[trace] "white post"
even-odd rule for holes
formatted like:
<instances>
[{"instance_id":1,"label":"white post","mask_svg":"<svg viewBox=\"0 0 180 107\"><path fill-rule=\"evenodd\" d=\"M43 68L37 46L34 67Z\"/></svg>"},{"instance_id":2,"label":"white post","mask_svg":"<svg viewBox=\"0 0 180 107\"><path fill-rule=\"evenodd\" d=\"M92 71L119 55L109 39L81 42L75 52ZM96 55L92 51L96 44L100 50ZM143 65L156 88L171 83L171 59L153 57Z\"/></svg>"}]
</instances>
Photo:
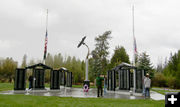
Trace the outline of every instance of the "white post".
<instances>
[{"instance_id":1,"label":"white post","mask_svg":"<svg viewBox=\"0 0 180 107\"><path fill-rule=\"evenodd\" d=\"M132 10L132 30L134 41L134 42L133 46L134 44L133 48L134 46L133 53L134 51L133 62L133 66L135 66L135 61L136 57L135 46L136 45L135 42L135 35L134 22L134 5L133 3ZM136 87L136 71L134 68L133 72L133 76L134 80L133 78L134 83L133 86L134 84L133 93L135 93Z\"/></svg>"},{"instance_id":2,"label":"white post","mask_svg":"<svg viewBox=\"0 0 180 107\"><path fill-rule=\"evenodd\" d=\"M85 76L86 74L85 78L86 76L85 80L88 81L88 59L86 59L86 73Z\"/></svg>"}]
</instances>

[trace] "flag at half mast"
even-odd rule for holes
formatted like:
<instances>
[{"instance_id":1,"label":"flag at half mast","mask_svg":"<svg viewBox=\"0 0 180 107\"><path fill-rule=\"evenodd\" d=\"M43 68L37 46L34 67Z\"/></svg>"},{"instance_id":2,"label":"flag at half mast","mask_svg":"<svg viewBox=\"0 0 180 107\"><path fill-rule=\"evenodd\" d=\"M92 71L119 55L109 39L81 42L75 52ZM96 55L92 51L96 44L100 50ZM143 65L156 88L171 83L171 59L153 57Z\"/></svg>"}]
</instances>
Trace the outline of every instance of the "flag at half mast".
<instances>
[{"instance_id":1,"label":"flag at half mast","mask_svg":"<svg viewBox=\"0 0 180 107\"><path fill-rule=\"evenodd\" d=\"M133 37L134 41L133 39L134 43L134 54L137 55L137 49L136 40L135 36Z\"/></svg>"},{"instance_id":2,"label":"flag at half mast","mask_svg":"<svg viewBox=\"0 0 180 107\"><path fill-rule=\"evenodd\" d=\"M47 39L48 33L46 29L45 39L45 43L44 52L44 59L43 57L44 61L46 59L47 49L48 37Z\"/></svg>"},{"instance_id":3,"label":"flag at half mast","mask_svg":"<svg viewBox=\"0 0 180 107\"><path fill-rule=\"evenodd\" d=\"M134 26L132 26L133 40L133 49L134 47L133 52L134 53L133 64L135 67L136 63L138 51L137 53L137 47L135 35L134 21L134 4L132 7L132 25Z\"/></svg>"},{"instance_id":4,"label":"flag at half mast","mask_svg":"<svg viewBox=\"0 0 180 107\"><path fill-rule=\"evenodd\" d=\"M133 45L134 49L134 59L133 64L135 67L137 63L138 51L137 53L137 48L136 39L134 35L133 40L134 44L133 42L134 47Z\"/></svg>"},{"instance_id":5,"label":"flag at half mast","mask_svg":"<svg viewBox=\"0 0 180 107\"><path fill-rule=\"evenodd\" d=\"M48 10L47 8L47 12L46 23L46 28L45 41L44 51L44 55L43 59L45 62L47 52L47 48L48 38L48 32L47 28L48 24Z\"/></svg>"}]
</instances>

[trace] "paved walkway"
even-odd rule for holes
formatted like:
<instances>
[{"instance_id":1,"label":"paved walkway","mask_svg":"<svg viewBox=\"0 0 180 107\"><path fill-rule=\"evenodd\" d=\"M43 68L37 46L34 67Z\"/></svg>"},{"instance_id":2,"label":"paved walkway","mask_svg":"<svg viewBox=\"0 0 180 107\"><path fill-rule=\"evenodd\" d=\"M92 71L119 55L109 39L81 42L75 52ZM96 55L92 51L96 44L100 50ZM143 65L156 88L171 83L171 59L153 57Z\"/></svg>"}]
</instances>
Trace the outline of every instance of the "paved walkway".
<instances>
[{"instance_id":1,"label":"paved walkway","mask_svg":"<svg viewBox=\"0 0 180 107\"><path fill-rule=\"evenodd\" d=\"M151 99L156 100L165 100L165 95L163 95L154 91L150 91L150 93Z\"/></svg>"},{"instance_id":2,"label":"paved walkway","mask_svg":"<svg viewBox=\"0 0 180 107\"><path fill-rule=\"evenodd\" d=\"M171 91L180 92L180 90L179 89L175 89L163 88L153 88L151 89L160 90Z\"/></svg>"},{"instance_id":3,"label":"paved walkway","mask_svg":"<svg viewBox=\"0 0 180 107\"><path fill-rule=\"evenodd\" d=\"M44 90L30 90L26 89L25 91L16 91L12 90L10 91L6 91L0 92L0 94L20 94L29 95L46 96L52 96L67 97L71 97L88 98L97 98L97 89L93 88L90 89L88 93L87 92L83 92L83 89L81 88L75 88L61 87L61 89L59 90L51 90L48 88L47 88ZM106 93L103 92L103 98L113 98L130 99L144 99L144 98L141 93L136 93L132 96L129 91L125 90L119 90L115 91L106 91ZM164 100L164 95L159 94L153 91L151 91L151 98L155 100Z\"/></svg>"}]
</instances>

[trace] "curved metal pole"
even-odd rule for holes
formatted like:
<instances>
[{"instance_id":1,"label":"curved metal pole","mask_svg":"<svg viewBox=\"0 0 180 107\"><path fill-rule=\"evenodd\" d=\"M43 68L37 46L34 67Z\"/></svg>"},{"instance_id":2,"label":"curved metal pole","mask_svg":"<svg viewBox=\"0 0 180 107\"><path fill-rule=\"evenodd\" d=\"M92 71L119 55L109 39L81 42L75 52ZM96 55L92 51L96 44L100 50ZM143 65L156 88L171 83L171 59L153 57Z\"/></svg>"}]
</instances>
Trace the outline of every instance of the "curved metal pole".
<instances>
[{"instance_id":1,"label":"curved metal pole","mask_svg":"<svg viewBox=\"0 0 180 107\"><path fill-rule=\"evenodd\" d=\"M84 45L88 48L88 52L86 58L87 60L90 54L90 50L87 44L83 43L83 45Z\"/></svg>"},{"instance_id":2,"label":"curved metal pole","mask_svg":"<svg viewBox=\"0 0 180 107\"><path fill-rule=\"evenodd\" d=\"M88 48L88 52L86 58L86 72L85 81L89 81L88 78L88 58L90 54L90 50L87 44L83 43L83 45L84 45Z\"/></svg>"}]
</instances>

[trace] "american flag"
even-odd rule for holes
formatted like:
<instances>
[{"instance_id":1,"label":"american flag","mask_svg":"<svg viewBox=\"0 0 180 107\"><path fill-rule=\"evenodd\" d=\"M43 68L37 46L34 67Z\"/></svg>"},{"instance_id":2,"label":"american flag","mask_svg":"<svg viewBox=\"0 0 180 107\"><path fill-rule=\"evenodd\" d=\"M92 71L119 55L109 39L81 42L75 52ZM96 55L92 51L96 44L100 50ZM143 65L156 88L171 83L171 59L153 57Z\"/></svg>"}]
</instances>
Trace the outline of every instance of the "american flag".
<instances>
[{"instance_id":1,"label":"american flag","mask_svg":"<svg viewBox=\"0 0 180 107\"><path fill-rule=\"evenodd\" d=\"M135 56L137 54L137 50L136 39L134 35L134 52Z\"/></svg>"},{"instance_id":2,"label":"american flag","mask_svg":"<svg viewBox=\"0 0 180 107\"><path fill-rule=\"evenodd\" d=\"M48 40L47 36L48 34L46 29L45 41L44 54L44 61L46 59L47 47Z\"/></svg>"}]
</instances>

